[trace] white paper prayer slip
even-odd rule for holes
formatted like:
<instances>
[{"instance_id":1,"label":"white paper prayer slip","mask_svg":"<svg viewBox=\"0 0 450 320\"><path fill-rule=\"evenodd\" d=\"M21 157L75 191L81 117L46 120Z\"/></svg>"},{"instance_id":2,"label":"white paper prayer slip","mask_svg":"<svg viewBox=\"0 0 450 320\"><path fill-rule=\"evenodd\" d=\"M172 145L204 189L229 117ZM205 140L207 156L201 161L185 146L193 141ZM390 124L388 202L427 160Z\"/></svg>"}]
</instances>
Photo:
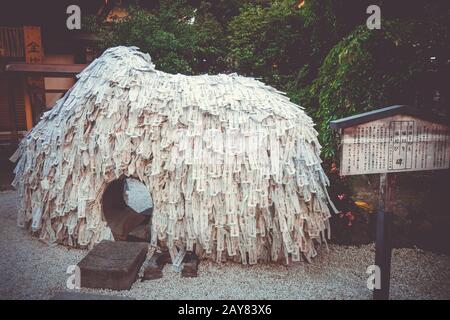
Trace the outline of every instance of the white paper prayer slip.
<instances>
[{"instance_id":1,"label":"white paper prayer slip","mask_svg":"<svg viewBox=\"0 0 450 320\"><path fill-rule=\"evenodd\" d=\"M300 253L309 260L316 255L313 241L324 241L330 215L326 188L328 180L321 166L320 148L313 122L300 107L276 90L254 79L231 74L190 76L168 74L156 70L149 56L132 47L115 47L107 50L78 76L78 81L52 109L44 114L41 120L22 141L14 157L18 160L13 184L19 190L21 201L18 220L20 224L39 232L42 240L75 246L84 245L92 246L104 239L113 239L112 233L102 215L102 195L108 184L119 178L130 177L141 181L148 189L153 200L151 245L164 244L173 252L176 243L199 254L220 261L230 257L245 264L254 264L260 261L285 259L300 260Z\"/></svg>"}]
</instances>

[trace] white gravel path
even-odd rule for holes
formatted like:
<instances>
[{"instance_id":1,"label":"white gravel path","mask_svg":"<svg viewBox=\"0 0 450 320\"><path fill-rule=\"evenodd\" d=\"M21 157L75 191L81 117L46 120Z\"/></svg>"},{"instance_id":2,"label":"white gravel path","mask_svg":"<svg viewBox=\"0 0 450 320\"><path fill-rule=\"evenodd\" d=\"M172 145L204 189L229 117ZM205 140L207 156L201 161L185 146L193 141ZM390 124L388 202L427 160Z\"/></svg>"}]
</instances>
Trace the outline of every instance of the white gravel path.
<instances>
[{"instance_id":1,"label":"white gravel path","mask_svg":"<svg viewBox=\"0 0 450 320\"><path fill-rule=\"evenodd\" d=\"M231 263L221 265L204 261L200 265L198 278L182 278L167 265L162 279L135 283L131 290L118 292L106 290L92 290L82 289L82 291L100 294L123 295L139 299L371 299L371 293L366 287L366 267L373 263L374 245L344 247L331 244L329 253L322 249L312 264L301 263L288 267L272 264L267 265L247 266ZM75 249L69 249L59 245L50 247L16 226L16 205L17 193L13 191L0 192L0 299L48 299L57 291L66 290L67 267L78 262L88 252ZM391 298L396 299L450 299L450 257L416 249L398 249L393 251L393 265L391 285Z\"/></svg>"}]
</instances>

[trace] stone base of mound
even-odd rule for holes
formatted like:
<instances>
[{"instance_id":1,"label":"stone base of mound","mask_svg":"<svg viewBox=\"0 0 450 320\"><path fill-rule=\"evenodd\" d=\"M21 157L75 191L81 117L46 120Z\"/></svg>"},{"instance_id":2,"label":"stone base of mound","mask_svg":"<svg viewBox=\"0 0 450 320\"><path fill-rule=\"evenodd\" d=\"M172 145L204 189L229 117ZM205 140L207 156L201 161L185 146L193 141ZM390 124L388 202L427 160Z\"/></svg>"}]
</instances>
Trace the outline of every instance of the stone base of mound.
<instances>
[{"instance_id":1,"label":"stone base of mound","mask_svg":"<svg viewBox=\"0 0 450 320\"><path fill-rule=\"evenodd\" d=\"M152 280L162 278L163 276L162 270L166 264L171 262L170 254L166 251L161 252L155 252L154 254L146 264L144 267L144 271L143 280ZM198 277L198 271L199 259L196 254L192 252L188 252L185 256L183 260L183 267L181 271L181 277Z\"/></svg>"}]
</instances>

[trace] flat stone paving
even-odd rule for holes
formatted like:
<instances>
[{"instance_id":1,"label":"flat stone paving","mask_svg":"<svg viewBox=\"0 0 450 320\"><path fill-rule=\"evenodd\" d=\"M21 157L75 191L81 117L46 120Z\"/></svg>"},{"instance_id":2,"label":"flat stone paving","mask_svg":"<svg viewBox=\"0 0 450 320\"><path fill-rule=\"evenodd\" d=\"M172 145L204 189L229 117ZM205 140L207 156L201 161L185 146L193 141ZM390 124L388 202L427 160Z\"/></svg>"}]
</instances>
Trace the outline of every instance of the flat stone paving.
<instances>
[{"instance_id":1,"label":"flat stone paving","mask_svg":"<svg viewBox=\"0 0 450 320\"><path fill-rule=\"evenodd\" d=\"M108 241L104 240L92 249L78 264L80 271L80 281L81 287L90 288L98 288L118 290L128 290L137 279L139 270L146 258L148 250L148 243L136 242Z\"/></svg>"}]
</instances>

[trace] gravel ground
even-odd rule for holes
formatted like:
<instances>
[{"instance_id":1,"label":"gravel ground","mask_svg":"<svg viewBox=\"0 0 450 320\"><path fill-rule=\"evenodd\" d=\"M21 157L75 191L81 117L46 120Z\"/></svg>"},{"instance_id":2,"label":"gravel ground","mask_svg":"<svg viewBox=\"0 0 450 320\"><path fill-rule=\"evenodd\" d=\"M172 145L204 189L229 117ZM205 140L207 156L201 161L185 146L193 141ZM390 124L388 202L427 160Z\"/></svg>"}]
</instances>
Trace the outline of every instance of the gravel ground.
<instances>
[{"instance_id":1,"label":"gravel ground","mask_svg":"<svg viewBox=\"0 0 450 320\"><path fill-rule=\"evenodd\" d=\"M366 287L366 267L373 263L374 245L358 246L345 246L331 245L328 253L323 248L312 264L299 263L289 267L272 264L252 266L244 266L232 263L218 264L204 261L199 265L199 278L183 278L167 264L163 271L164 275L162 279L135 283L130 291L118 291L82 289L82 291L99 294L122 295L138 299L371 299L371 292ZM75 249L69 249L62 246L48 246L16 226L16 207L17 193L13 191L0 192L0 299L49 299L56 291L66 291L67 267L80 261L87 252ZM416 249L397 249L393 251L392 266L391 299L450 299L450 257Z\"/></svg>"}]
</instances>

